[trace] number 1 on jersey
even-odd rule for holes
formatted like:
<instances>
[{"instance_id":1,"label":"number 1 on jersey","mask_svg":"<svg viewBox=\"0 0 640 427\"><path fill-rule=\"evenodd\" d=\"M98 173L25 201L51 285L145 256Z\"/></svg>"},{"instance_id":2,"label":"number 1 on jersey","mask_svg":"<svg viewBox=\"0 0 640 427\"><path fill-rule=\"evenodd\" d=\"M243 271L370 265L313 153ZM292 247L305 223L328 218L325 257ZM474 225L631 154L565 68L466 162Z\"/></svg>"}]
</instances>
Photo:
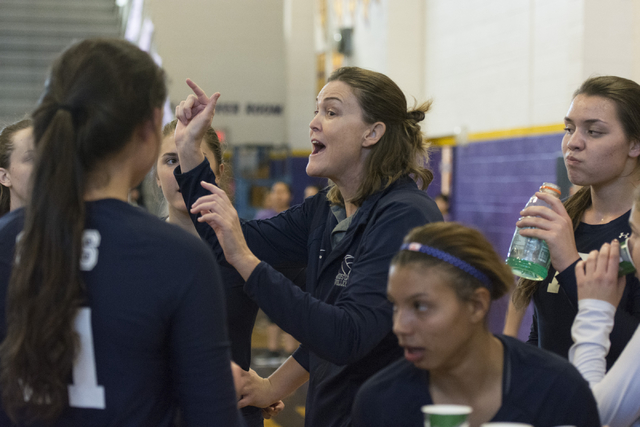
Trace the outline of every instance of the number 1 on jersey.
<instances>
[{"instance_id":1,"label":"number 1 on jersey","mask_svg":"<svg viewBox=\"0 0 640 427\"><path fill-rule=\"evenodd\" d=\"M87 307L79 308L75 321L75 329L79 336L80 342L80 350L73 367L73 384L68 386L69 400L70 407L83 408L106 409L104 387L98 385L91 322L91 309Z\"/></svg>"}]
</instances>

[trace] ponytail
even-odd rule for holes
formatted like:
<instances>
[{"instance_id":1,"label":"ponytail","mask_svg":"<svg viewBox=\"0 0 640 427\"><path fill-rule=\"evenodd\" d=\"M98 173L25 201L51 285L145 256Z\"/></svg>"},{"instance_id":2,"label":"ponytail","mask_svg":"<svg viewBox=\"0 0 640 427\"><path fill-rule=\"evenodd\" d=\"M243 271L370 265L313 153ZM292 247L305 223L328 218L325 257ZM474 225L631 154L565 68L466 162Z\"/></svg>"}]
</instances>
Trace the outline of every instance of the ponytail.
<instances>
[{"instance_id":1,"label":"ponytail","mask_svg":"<svg viewBox=\"0 0 640 427\"><path fill-rule=\"evenodd\" d=\"M574 232L579 225L585 211L592 205L590 186L584 186L564 202L564 206L572 222ZM527 307L541 282L523 278L520 278L514 291L512 296L512 300L517 310L522 310Z\"/></svg>"},{"instance_id":2,"label":"ponytail","mask_svg":"<svg viewBox=\"0 0 640 427\"><path fill-rule=\"evenodd\" d=\"M122 151L129 143L137 126L152 118L154 109L160 108L166 96L164 74L148 55L124 40L90 39L71 46L54 63L39 105L33 114L36 160L32 174L33 189L25 214L25 224L22 237L16 246L16 255L7 293L6 312L8 334L0 346L0 383L4 408L11 419L18 424L55 420L68 405L68 384L79 345L73 322L80 307L85 301L85 289L80 266L85 215L86 182L96 185L94 177L103 162Z\"/></svg>"},{"instance_id":3,"label":"ponytail","mask_svg":"<svg viewBox=\"0 0 640 427\"><path fill-rule=\"evenodd\" d=\"M57 417L68 402L67 384L73 364L77 339L73 327L75 315L81 304L83 287L78 266L81 253L81 239L84 226L83 175L74 145L75 133L70 112L58 109L38 144L38 158L42 159L33 173L33 190L30 204L26 214L24 234L16 248L21 263L13 269L7 296L7 322L9 326L5 343L0 348L2 364L2 397L9 414L14 420L20 415L27 423L37 419L51 419ZM39 252L39 257L26 255L35 248ZM25 401L26 386L32 397ZM34 360L33 355L39 353L46 356ZM33 325L46 325L46 327L33 327ZM34 113L36 120L40 111Z\"/></svg>"},{"instance_id":4,"label":"ponytail","mask_svg":"<svg viewBox=\"0 0 640 427\"><path fill-rule=\"evenodd\" d=\"M404 125L406 134L412 142L410 157L414 160L409 162L408 169L404 174L410 174L416 181L421 189L426 190L429 185L433 180L433 172L426 167L429 161L429 145L423 135L420 123L425 119L426 113L430 110L432 102L428 101L413 109L408 112Z\"/></svg>"}]
</instances>

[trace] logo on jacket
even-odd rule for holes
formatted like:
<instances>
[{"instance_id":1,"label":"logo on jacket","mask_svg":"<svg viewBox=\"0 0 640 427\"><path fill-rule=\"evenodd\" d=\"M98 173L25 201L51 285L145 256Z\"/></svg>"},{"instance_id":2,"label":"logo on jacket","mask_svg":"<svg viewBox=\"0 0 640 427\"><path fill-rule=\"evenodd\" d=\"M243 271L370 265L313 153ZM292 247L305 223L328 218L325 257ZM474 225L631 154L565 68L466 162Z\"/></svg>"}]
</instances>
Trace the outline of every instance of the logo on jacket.
<instances>
[{"instance_id":1,"label":"logo on jacket","mask_svg":"<svg viewBox=\"0 0 640 427\"><path fill-rule=\"evenodd\" d=\"M343 261L339 272L335 279L334 284L336 286L346 287L349 277L351 270L351 266L353 262L354 257L351 255L346 255Z\"/></svg>"}]
</instances>

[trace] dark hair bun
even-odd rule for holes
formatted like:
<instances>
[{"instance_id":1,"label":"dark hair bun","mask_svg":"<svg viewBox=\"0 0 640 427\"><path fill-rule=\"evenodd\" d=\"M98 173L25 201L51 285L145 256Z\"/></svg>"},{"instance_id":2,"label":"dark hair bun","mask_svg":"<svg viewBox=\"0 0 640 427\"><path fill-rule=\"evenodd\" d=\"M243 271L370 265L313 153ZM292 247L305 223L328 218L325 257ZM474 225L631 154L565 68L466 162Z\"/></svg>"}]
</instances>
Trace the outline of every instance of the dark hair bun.
<instances>
[{"instance_id":1,"label":"dark hair bun","mask_svg":"<svg viewBox=\"0 0 640 427\"><path fill-rule=\"evenodd\" d=\"M425 113L421 111L417 110L412 110L414 111L409 111L407 114L409 118L417 123L423 121L425 117Z\"/></svg>"}]
</instances>

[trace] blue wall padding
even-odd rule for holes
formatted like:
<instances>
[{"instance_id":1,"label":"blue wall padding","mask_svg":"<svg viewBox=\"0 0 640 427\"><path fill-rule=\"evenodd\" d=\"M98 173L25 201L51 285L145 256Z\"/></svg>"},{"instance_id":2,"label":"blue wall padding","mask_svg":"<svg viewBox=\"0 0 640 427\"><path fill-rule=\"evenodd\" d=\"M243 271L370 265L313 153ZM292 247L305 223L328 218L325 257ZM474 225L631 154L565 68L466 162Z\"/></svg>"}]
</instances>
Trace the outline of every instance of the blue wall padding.
<instances>
[{"instance_id":1,"label":"blue wall padding","mask_svg":"<svg viewBox=\"0 0 640 427\"><path fill-rule=\"evenodd\" d=\"M520 211L543 182L556 182L556 158L561 155L561 146L562 134L549 135L503 140L472 143L464 147L457 147L454 157L453 211L455 220L475 227L481 230L501 255L506 255Z\"/></svg>"},{"instance_id":2,"label":"blue wall padding","mask_svg":"<svg viewBox=\"0 0 640 427\"><path fill-rule=\"evenodd\" d=\"M427 193L433 198L434 198L441 193L441 174L440 170L442 157L442 153L440 147L435 147L430 150L428 168L433 172L434 176L433 180L427 189Z\"/></svg>"},{"instance_id":3,"label":"blue wall padding","mask_svg":"<svg viewBox=\"0 0 640 427\"><path fill-rule=\"evenodd\" d=\"M556 182L556 160L561 154L562 133L550 135L471 143L464 147L456 147L454 154L454 163L451 208L452 219L474 227L482 231L500 255L506 257L520 211L528 200L543 182ZM493 303L488 319L489 329L494 333L501 333L503 326L509 295ZM519 339L526 340L531 324L533 311L531 305L527 311L519 332Z\"/></svg>"},{"instance_id":4,"label":"blue wall padding","mask_svg":"<svg viewBox=\"0 0 640 427\"><path fill-rule=\"evenodd\" d=\"M309 177L306 172L306 167L308 163L308 157L291 157L292 180L291 185L293 193L293 200L292 205L302 203L304 190L309 185L317 185L321 188L324 188L327 184L327 180L322 178L317 178Z\"/></svg>"}]
</instances>

